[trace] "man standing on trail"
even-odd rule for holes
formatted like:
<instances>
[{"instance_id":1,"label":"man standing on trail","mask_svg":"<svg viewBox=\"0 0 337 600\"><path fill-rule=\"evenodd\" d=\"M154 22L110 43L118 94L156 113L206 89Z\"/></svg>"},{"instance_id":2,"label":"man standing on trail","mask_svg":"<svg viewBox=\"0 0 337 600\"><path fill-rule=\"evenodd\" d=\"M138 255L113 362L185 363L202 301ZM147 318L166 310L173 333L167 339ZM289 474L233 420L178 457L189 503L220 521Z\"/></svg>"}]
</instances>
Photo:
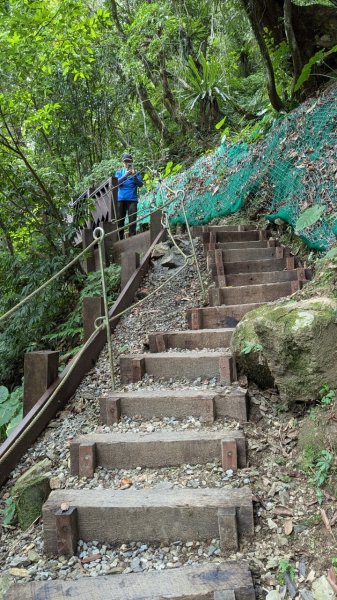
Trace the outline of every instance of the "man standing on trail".
<instances>
[{"instance_id":1,"label":"man standing on trail","mask_svg":"<svg viewBox=\"0 0 337 600\"><path fill-rule=\"evenodd\" d=\"M126 214L128 214L129 224L129 237L135 235L136 231L137 208L138 196L138 188L143 187L143 182L140 173L135 170L133 166L133 157L129 154L123 154L122 158L124 166L123 169L118 170L115 175L118 179L118 201L117 205L118 221L118 227L124 227ZM120 230L120 239L124 239L124 230Z\"/></svg>"}]
</instances>

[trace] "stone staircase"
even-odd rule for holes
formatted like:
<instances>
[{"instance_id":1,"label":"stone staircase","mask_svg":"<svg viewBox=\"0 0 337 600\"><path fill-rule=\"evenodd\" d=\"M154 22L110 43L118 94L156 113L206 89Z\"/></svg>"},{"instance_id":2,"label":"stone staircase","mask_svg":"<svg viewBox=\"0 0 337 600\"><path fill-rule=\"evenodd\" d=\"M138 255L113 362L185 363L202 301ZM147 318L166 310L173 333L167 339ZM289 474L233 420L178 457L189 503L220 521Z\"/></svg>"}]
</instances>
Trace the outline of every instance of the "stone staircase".
<instances>
[{"instance_id":1,"label":"stone staircase","mask_svg":"<svg viewBox=\"0 0 337 600\"><path fill-rule=\"evenodd\" d=\"M239 549L241 539L248 539L254 534L252 492L247 486L194 489L189 488L159 489L129 489L125 491L106 489L69 489L53 491L44 506L43 515L45 553L71 555L76 553L78 539L116 544L133 541L152 542L173 542L219 538L224 560L220 563L178 568L171 572L152 572L104 577L91 581L31 583L22 596L24 586L14 586L6 598L11 599L47 597L51 600L65 597L103 600L108 597L118 600L157 599L169 597L173 599L254 600L255 594L249 569L244 562L225 561L226 555ZM247 400L245 390L230 384L236 380L235 364L229 348L233 328L246 312L264 303L290 294L301 287L306 278L305 269L298 268L286 249L267 239L266 233L241 226L233 227L206 227L198 232L202 237L208 265L213 275L214 285L209 291L209 307L195 308L187 312L188 331L157 332L149 335L149 353L122 355L120 361L121 384L135 383L147 374L154 379L186 379L192 382L198 377L215 379L219 385L214 391L200 391L190 388L153 391L143 390L116 393L100 399L101 422L111 426L122 417L158 418L196 416L206 424L227 415L241 422L247 421ZM125 469L139 467L159 468L184 464L201 465L218 460L223 469L235 471L247 465L245 436L241 431L222 428L215 431L205 429L198 431L161 431L146 435L138 433L96 433L73 438L70 450L72 475L91 478L98 466L108 469Z\"/></svg>"}]
</instances>

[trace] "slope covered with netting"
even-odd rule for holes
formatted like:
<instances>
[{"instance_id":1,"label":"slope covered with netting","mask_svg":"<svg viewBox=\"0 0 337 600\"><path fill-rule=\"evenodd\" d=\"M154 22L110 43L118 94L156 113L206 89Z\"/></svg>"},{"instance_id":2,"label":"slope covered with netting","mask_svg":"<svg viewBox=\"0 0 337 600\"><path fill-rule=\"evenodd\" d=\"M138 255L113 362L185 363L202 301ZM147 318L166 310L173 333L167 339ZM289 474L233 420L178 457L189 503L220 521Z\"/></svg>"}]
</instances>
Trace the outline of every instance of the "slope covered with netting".
<instances>
[{"instance_id":1,"label":"slope covered with netting","mask_svg":"<svg viewBox=\"0 0 337 600\"><path fill-rule=\"evenodd\" d=\"M165 180L165 185L175 191L183 189L185 196L185 207L189 223L193 225L207 224L213 219L227 216L247 207L248 203L263 198L263 211L269 220L281 218L294 227L300 214L307 208L317 204L325 207L321 219L313 225L299 232L303 240L310 248L325 250L335 243L337 233L337 87L335 84L319 96L304 103L289 114L283 116L263 138L253 142L249 141L257 133L237 144L223 143L213 152L202 156L187 170ZM159 184L153 191L143 195L140 204L140 214L144 214L147 207L165 203L174 198L174 192ZM182 194L166 209L172 223L184 222L180 201Z\"/></svg>"}]
</instances>

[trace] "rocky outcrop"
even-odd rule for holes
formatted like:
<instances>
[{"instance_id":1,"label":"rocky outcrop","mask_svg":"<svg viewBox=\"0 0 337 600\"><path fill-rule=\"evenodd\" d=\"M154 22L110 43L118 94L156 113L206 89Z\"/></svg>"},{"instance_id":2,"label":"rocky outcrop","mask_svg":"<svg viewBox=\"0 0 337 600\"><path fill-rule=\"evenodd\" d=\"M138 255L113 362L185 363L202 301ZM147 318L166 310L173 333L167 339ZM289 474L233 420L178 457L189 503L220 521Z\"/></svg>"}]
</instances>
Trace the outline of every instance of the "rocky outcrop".
<instances>
[{"instance_id":1,"label":"rocky outcrop","mask_svg":"<svg viewBox=\"0 0 337 600\"><path fill-rule=\"evenodd\" d=\"M298 301L290 300L262 306L248 313L237 326L232 339L232 349L238 365L250 378L261 386L267 387L274 383L278 388L283 402L310 401L318 399L318 390L326 383L333 389L337 389L337 372L336 368L337 348L337 300L325 297L320 297Z\"/></svg>"}]
</instances>

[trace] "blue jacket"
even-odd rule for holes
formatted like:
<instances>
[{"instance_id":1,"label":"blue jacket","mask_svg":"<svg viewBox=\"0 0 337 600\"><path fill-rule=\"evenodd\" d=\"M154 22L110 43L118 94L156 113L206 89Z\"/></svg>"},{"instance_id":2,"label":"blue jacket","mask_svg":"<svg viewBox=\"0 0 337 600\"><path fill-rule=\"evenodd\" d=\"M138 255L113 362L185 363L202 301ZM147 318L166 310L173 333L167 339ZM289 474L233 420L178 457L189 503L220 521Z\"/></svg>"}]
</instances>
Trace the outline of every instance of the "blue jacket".
<instances>
[{"instance_id":1,"label":"blue jacket","mask_svg":"<svg viewBox=\"0 0 337 600\"><path fill-rule=\"evenodd\" d=\"M118 179L118 201L138 201L138 188L143 186L143 182L140 174L138 171L134 176L130 175L127 175L126 169L124 168L117 171L115 175Z\"/></svg>"}]
</instances>

